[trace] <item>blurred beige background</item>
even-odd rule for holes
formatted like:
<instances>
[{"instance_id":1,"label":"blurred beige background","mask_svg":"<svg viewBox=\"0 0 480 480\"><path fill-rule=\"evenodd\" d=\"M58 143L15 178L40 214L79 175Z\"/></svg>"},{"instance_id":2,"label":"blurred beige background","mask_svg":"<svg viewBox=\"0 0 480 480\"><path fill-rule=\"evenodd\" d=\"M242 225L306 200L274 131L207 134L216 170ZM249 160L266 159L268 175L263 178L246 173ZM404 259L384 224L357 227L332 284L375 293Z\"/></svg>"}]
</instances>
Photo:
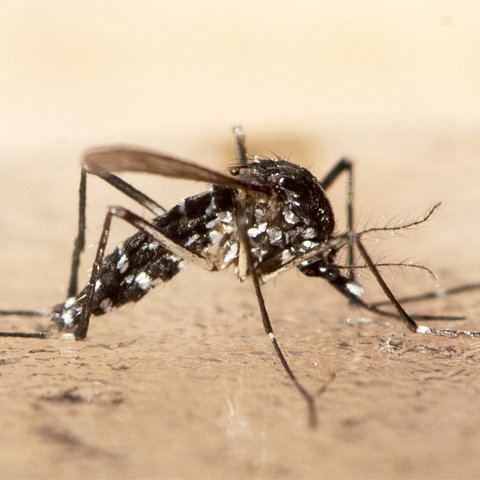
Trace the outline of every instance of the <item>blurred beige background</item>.
<instances>
[{"instance_id":1,"label":"blurred beige background","mask_svg":"<svg viewBox=\"0 0 480 480\"><path fill-rule=\"evenodd\" d=\"M63 300L75 222L78 164L83 150L89 146L121 142L149 146L222 169L235 158L230 129L240 123L245 127L250 153L283 155L310 168L320 178L342 154L356 160L356 220L359 227L416 218L437 200L443 207L423 229L370 245L378 260L415 260L434 269L441 287L479 279L480 77L480 6L476 1L243 1L21 1L0 1L0 161L2 216L0 307L47 307ZM314 392L334 371L338 378L320 400L321 429L314 433L304 430L304 406L277 366L262 332L250 286L239 286L231 274L218 277L193 270L140 304L94 322L89 341L65 346L56 339L43 342L2 341L2 401L0 469L6 478L117 478L473 478L479 473L478 346L474 342L414 337L400 325L359 327L365 312L352 312L329 289L290 273L266 288L279 334L296 370ZM93 180L89 198L89 243L96 244L106 205L126 200ZM129 178L167 205L202 187L138 176ZM424 305L423 311L467 314L471 329L480 329L475 293L463 299ZM393 270L386 275L399 295L434 288L426 276ZM341 180L331 194L342 230L344 189ZM391 336L404 343L402 352L388 356L380 347ZM130 230L118 224L114 232L119 238ZM76 403L64 392L72 390L81 399ZM374 281L365 279L366 289L375 289ZM341 322L353 317L351 329Z\"/></svg>"},{"instance_id":2,"label":"blurred beige background","mask_svg":"<svg viewBox=\"0 0 480 480\"><path fill-rule=\"evenodd\" d=\"M43 1L2 2L2 110L6 124L2 130L2 148L12 148L27 138L32 146L49 145L48 136L65 143L103 141L107 138L142 141L155 139L160 144L178 135L180 144L192 142L191 137L219 134L232 123L242 121L252 131L304 129L309 124L308 134L317 136L349 127L366 134L372 126L383 125L385 129L408 128L413 123L452 131L478 125L479 35L476 2L431 1L396 4L389 2L268 1L232 3L210 1L151 2L142 0L133 7L131 2L61 2Z\"/></svg>"},{"instance_id":3,"label":"blurred beige background","mask_svg":"<svg viewBox=\"0 0 480 480\"><path fill-rule=\"evenodd\" d=\"M120 141L150 146L222 168L232 157L230 127L240 122L248 133L252 153L278 153L306 165L320 177L339 156L348 155L357 161L358 222L377 217L416 214L438 199L445 202L443 214L449 225L463 208L467 216L478 212L471 206L476 199L476 178L466 173L476 166L479 147L480 110L479 15L477 3L448 1L404 2L255 1L238 3L209 1L149 2L61 2L43 1L1 2L0 164L39 164L47 158L75 171L82 150L89 146ZM396 176L408 176L397 195L391 195ZM444 232L450 248L457 244L459 234ZM375 192L375 202L363 198L366 191Z\"/></svg>"}]
</instances>

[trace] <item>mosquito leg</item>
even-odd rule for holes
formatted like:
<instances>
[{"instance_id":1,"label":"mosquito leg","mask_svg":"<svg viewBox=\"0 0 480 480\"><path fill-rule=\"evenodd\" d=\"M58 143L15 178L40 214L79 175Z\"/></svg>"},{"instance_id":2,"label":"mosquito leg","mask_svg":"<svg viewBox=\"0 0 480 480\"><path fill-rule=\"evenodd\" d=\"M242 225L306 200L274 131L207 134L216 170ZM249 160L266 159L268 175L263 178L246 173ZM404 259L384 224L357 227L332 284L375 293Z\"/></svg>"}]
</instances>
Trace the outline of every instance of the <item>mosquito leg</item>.
<instances>
[{"instance_id":1,"label":"mosquito leg","mask_svg":"<svg viewBox=\"0 0 480 480\"><path fill-rule=\"evenodd\" d=\"M159 216L165 213L166 209L160 205L154 200L119 177L107 171L103 171L99 169L94 170L90 170L86 173L94 174L108 183L116 189L120 191L128 197L132 199L139 204L152 212L155 216Z\"/></svg>"},{"instance_id":2,"label":"mosquito leg","mask_svg":"<svg viewBox=\"0 0 480 480\"><path fill-rule=\"evenodd\" d=\"M91 304L96 284L99 277L100 268L103 261L110 231L112 218L115 216L125 221L152 238L175 255L185 260L198 265L208 270L212 270L215 266L207 259L195 254L166 236L153 225L142 217L122 207L109 207L104 223L89 281L81 298L77 300L81 305L81 314L78 320L74 333L77 339L84 339L88 330L89 320L91 313Z\"/></svg>"},{"instance_id":3,"label":"mosquito leg","mask_svg":"<svg viewBox=\"0 0 480 480\"><path fill-rule=\"evenodd\" d=\"M399 302L403 304L405 303L422 301L432 299L441 298L480 289L480 283L472 283L470 284L466 284L460 285L456 287L434 291L412 296L399 298ZM383 306L389 303L388 301L381 301L372 303L372 305L378 307Z\"/></svg>"},{"instance_id":4,"label":"mosquito leg","mask_svg":"<svg viewBox=\"0 0 480 480\"><path fill-rule=\"evenodd\" d=\"M417 333L418 328L418 324L410 317L397 300L388 286L381 275L378 269L372 260L359 238L360 237L356 237L356 244L358 248L360 253L366 262L369 268L375 277L378 283L391 303L395 308L403 321L410 330Z\"/></svg>"},{"instance_id":5,"label":"mosquito leg","mask_svg":"<svg viewBox=\"0 0 480 480\"><path fill-rule=\"evenodd\" d=\"M407 313L400 304L391 291L381 276L375 264L374 263L358 237L357 236L356 241L358 249L387 297L398 312L401 318L410 330L416 333L431 334L453 337L463 336L471 338L480 337L480 331L471 331L448 329L439 329L417 324Z\"/></svg>"},{"instance_id":6,"label":"mosquito leg","mask_svg":"<svg viewBox=\"0 0 480 480\"><path fill-rule=\"evenodd\" d=\"M253 268L251 272L253 282L256 295L261 314L263 326L272 344L274 350L287 374L307 403L309 420L309 425L314 428L317 424L317 414L315 406L315 398L305 389L291 369L278 343L271 324L261 289L258 277Z\"/></svg>"},{"instance_id":7,"label":"mosquito leg","mask_svg":"<svg viewBox=\"0 0 480 480\"><path fill-rule=\"evenodd\" d=\"M314 396L307 391L300 382L292 370L278 343L271 324L261 289L259 277L256 271L246 227L245 223L241 220L245 217L241 214L244 213L240 202L237 202L237 226L241 243L245 247L243 248L248 271L251 275L264 329L273 346L274 351L279 359L285 371L299 392L307 403L308 411L309 425L314 429L317 424L317 415Z\"/></svg>"},{"instance_id":8,"label":"mosquito leg","mask_svg":"<svg viewBox=\"0 0 480 480\"><path fill-rule=\"evenodd\" d=\"M78 290L78 271L80 263L80 257L85 247L86 212L86 173L82 168L79 189L79 205L78 209L79 213L78 218L78 224L77 235L74 242L74 247L72 257L70 273L70 277L67 296L71 297L75 296Z\"/></svg>"},{"instance_id":9,"label":"mosquito leg","mask_svg":"<svg viewBox=\"0 0 480 480\"><path fill-rule=\"evenodd\" d=\"M44 339L48 338L48 334L43 332L0 332L0 337L5 337L26 338L35 338Z\"/></svg>"},{"instance_id":10,"label":"mosquito leg","mask_svg":"<svg viewBox=\"0 0 480 480\"><path fill-rule=\"evenodd\" d=\"M15 316L32 317L45 316L50 314L50 312L45 310L0 310L0 316L8 316L10 315ZM10 337L33 338L48 338L48 334L41 332L0 332L0 337Z\"/></svg>"},{"instance_id":11,"label":"mosquito leg","mask_svg":"<svg viewBox=\"0 0 480 480\"><path fill-rule=\"evenodd\" d=\"M402 304L406 303L438 298L453 295L470 291L480 289L480 283L474 283L470 284L466 284L447 289L424 293L412 296L399 298L398 302ZM371 228L358 234L358 236L376 231L391 231L400 230L420 225L430 218L433 213L441 204L436 203L427 213L423 218L396 227L380 228ZM363 307L386 316L392 316L391 313L383 311L377 308L386 305L391 304L390 300L383 300L385 301L374 302L367 305L360 301L354 302ZM410 315L412 318L426 320L463 320L465 317L454 316L414 315ZM377 271L379 265L376 265Z\"/></svg>"},{"instance_id":12,"label":"mosquito leg","mask_svg":"<svg viewBox=\"0 0 480 480\"><path fill-rule=\"evenodd\" d=\"M375 313L379 315L391 318L399 318L399 313L381 309L380 307L392 304L390 300L372 303L368 303L360 298L361 291L356 283L352 283L349 278L345 276L340 272L339 267L327 261L320 262L316 262L312 264L299 266L300 271L307 276L324 278L340 293L349 300L351 304ZM439 320L450 321L463 320L465 317L421 314L410 314L411 318L417 320ZM403 303L400 298L399 303Z\"/></svg>"},{"instance_id":13,"label":"mosquito leg","mask_svg":"<svg viewBox=\"0 0 480 480\"><path fill-rule=\"evenodd\" d=\"M36 310L0 310L0 316L20 316L29 317L44 316L50 314L50 312L46 310L43 310L40 309Z\"/></svg>"},{"instance_id":14,"label":"mosquito leg","mask_svg":"<svg viewBox=\"0 0 480 480\"><path fill-rule=\"evenodd\" d=\"M348 158L341 158L334 166L326 176L322 179L321 183L326 191L338 177L345 171L347 171L348 175L346 190L347 225L347 229L349 233L353 232L353 214L354 216L353 207L353 197L354 193L353 182L353 164ZM355 272L353 267L355 262L354 253L354 243L349 241L348 252L348 266L347 271L349 280L353 282L355 279Z\"/></svg>"}]
</instances>

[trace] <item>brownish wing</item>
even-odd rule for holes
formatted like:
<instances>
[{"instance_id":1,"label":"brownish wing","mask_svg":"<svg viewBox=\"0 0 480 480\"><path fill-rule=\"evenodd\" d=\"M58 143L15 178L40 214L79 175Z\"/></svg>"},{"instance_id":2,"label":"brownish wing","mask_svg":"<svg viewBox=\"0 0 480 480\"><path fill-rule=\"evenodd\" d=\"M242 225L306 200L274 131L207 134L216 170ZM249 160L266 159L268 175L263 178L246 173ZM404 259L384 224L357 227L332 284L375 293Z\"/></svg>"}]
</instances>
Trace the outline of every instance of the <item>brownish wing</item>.
<instances>
[{"instance_id":1,"label":"brownish wing","mask_svg":"<svg viewBox=\"0 0 480 480\"><path fill-rule=\"evenodd\" d=\"M82 164L86 171L100 176L108 172L120 172L124 171L150 173L174 178L191 180L217 184L239 189L260 191L266 193L272 192L264 187L247 184L236 178L228 176L198 164L169 155L147 150L142 148L118 145L90 149L84 155Z\"/></svg>"}]
</instances>

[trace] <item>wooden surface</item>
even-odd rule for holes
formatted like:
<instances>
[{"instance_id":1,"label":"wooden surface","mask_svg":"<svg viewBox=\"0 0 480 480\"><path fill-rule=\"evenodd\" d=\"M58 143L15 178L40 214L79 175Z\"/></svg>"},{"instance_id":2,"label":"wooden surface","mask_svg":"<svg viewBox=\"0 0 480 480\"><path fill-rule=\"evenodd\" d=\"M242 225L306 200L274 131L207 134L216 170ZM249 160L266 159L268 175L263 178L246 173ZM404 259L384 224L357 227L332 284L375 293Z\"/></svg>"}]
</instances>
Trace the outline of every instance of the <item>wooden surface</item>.
<instances>
[{"instance_id":1,"label":"wooden surface","mask_svg":"<svg viewBox=\"0 0 480 480\"><path fill-rule=\"evenodd\" d=\"M429 266L437 275L437 284L417 270L392 268L382 271L394 291L400 296L479 280L479 272L480 72L478 68L480 15L476 2L408 2L394 7L386 2L255 2L238 4L211 2L142 2L135 7L126 2L66 4L50 1L4 3L1 16L0 173L1 177L0 308L48 308L64 300L75 227L81 151L92 146L123 142L159 149L221 170L235 159L230 127L240 122L245 127L250 153L282 155L307 167L321 178L342 154L355 160L357 228L417 219L437 201L444 202L432 220L417 230L370 239L367 246L376 261L412 261ZM93 320L87 341L1 339L0 353L0 469L2 478L253 478L476 478L480 470L479 341L412 335L404 326L349 307L326 283L290 271L266 285L264 291L276 333L294 371L311 393L336 377L317 398L319 429L307 429L305 404L286 378L263 331L251 283L239 284L232 272L210 273L192 267L136 304ZM94 179L89 183L88 244L80 278L86 279L107 204L133 205ZM466 315L459 327L480 330L480 292L406 306L410 312ZM167 206L204 186L134 175L125 177ZM344 187L340 180L331 193L340 232L344 227ZM34 329L38 321L4 318L1 330ZM371 276L362 271L360 279L370 299L383 298ZM112 231L116 242L133 231L117 223Z\"/></svg>"}]
</instances>

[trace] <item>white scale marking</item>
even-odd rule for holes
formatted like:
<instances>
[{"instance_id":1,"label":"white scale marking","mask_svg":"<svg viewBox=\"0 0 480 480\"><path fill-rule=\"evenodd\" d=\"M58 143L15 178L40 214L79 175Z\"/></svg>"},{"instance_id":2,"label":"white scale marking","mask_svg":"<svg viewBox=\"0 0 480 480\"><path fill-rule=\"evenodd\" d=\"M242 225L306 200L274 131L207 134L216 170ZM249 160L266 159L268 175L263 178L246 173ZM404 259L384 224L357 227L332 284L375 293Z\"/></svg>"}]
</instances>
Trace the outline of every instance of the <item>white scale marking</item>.
<instances>
[{"instance_id":1,"label":"white scale marking","mask_svg":"<svg viewBox=\"0 0 480 480\"><path fill-rule=\"evenodd\" d=\"M123 274L127 270L129 266L129 262L127 256L124 254L122 254L118 261L116 265L116 268Z\"/></svg>"},{"instance_id":2,"label":"white scale marking","mask_svg":"<svg viewBox=\"0 0 480 480\"><path fill-rule=\"evenodd\" d=\"M152 284L152 280L150 276L144 272L140 272L135 278L135 281L139 286L142 290L148 290L151 288Z\"/></svg>"}]
</instances>

